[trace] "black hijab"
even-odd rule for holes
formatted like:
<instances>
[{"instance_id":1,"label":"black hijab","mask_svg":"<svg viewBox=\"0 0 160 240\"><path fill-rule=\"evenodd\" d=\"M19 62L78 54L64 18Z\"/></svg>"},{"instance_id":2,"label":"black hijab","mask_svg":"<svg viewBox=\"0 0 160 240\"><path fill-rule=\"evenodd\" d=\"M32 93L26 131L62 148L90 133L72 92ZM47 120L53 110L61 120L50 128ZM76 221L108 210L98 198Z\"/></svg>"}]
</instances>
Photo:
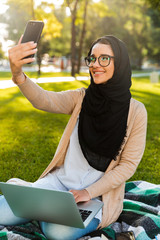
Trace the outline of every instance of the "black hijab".
<instances>
[{"instance_id":1,"label":"black hijab","mask_svg":"<svg viewBox=\"0 0 160 240\"><path fill-rule=\"evenodd\" d=\"M87 56L90 56L93 47L96 43L109 44L111 47L115 56L114 61L114 73L111 79L110 79L104 84L95 84L91 75L91 82L87 90L82 104L82 108L80 113L78 130L79 142L83 153L90 165L98 170L105 171L107 167L112 159L116 160L116 158L121 148L123 142L126 135L127 123L130 101L131 95L130 91L131 81L131 70L129 58L126 46L122 41L113 36L104 36L93 43L89 52Z\"/></svg>"}]
</instances>

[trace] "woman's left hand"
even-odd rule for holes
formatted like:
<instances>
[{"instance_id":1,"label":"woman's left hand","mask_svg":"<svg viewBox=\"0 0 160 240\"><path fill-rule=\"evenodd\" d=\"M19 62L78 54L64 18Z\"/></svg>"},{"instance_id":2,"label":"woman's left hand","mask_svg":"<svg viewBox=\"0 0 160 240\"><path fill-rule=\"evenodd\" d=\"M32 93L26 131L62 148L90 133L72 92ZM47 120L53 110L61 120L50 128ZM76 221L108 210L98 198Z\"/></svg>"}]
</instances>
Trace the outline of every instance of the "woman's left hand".
<instances>
[{"instance_id":1,"label":"woman's left hand","mask_svg":"<svg viewBox=\"0 0 160 240\"><path fill-rule=\"evenodd\" d=\"M89 201L91 199L87 190L85 189L81 190L70 190L70 191L73 195L77 204L79 202Z\"/></svg>"}]
</instances>

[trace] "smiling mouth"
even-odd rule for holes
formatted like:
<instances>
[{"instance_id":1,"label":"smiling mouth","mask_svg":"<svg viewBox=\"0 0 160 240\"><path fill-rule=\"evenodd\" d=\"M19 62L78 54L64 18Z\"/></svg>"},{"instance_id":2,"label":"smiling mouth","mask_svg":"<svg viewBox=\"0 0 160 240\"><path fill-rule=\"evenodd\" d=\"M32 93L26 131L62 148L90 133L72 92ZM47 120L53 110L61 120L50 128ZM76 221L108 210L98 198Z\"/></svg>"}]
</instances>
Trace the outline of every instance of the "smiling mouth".
<instances>
[{"instance_id":1,"label":"smiling mouth","mask_svg":"<svg viewBox=\"0 0 160 240\"><path fill-rule=\"evenodd\" d=\"M94 71L94 75L100 75L104 73L105 72L100 72L96 71L95 73Z\"/></svg>"}]
</instances>

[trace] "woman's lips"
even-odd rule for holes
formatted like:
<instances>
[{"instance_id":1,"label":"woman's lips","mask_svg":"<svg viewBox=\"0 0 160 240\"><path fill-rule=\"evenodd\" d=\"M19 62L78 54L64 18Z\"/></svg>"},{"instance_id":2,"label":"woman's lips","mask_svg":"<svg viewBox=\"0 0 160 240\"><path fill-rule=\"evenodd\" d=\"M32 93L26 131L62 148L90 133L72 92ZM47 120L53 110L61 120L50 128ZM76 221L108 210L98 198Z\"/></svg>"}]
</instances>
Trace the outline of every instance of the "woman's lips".
<instances>
[{"instance_id":1,"label":"woman's lips","mask_svg":"<svg viewBox=\"0 0 160 240\"><path fill-rule=\"evenodd\" d=\"M103 74L105 72L103 71L104 72L100 71L96 71L92 73L95 75L93 76L98 76Z\"/></svg>"}]
</instances>

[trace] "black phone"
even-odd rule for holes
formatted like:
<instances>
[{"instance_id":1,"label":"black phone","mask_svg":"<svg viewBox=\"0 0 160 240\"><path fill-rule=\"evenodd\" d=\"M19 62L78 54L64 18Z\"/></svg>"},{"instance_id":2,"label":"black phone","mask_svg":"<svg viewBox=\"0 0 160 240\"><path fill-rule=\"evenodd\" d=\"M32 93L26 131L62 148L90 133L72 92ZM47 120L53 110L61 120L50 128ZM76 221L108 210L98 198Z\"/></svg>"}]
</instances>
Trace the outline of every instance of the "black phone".
<instances>
[{"instance_id":1,"label":"black phone","mask_svg":"<svg viewBox=\"0 0 160 240\"><path fill-rule=\"evenodd\" d=\"M44 26L44 22L42 21L35 21L29 20L27 24L23 35L21 43L29 42L30 41L35 41L33 42L38 43L39 40ZM34 54L26 57L24 58L34 57Z\"/></svg>"}]
</instances>

